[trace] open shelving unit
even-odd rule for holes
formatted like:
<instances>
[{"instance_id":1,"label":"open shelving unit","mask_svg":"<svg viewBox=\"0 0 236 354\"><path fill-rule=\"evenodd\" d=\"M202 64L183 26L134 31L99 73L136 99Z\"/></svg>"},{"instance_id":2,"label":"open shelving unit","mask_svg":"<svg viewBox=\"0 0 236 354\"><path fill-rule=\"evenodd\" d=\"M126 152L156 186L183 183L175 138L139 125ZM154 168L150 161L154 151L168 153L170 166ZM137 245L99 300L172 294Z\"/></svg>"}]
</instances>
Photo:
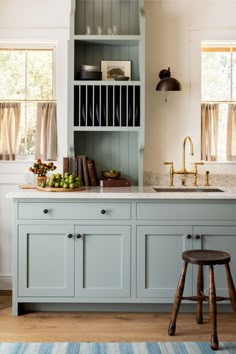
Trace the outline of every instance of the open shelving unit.
<instances>
[{"instance_id":1,"label":"open shelving unit","mask_svg":"<svg viewBox=\"0 0 236 354\"><path fill-rule=\"evenodd\" d=\"M70 46L69 85L69 156L72 158L78 155L86 155L95 161L98 175L104 170L116 169L121 171L123 176L130 178L132 185L143 185L144 118L144 86L145 32L144 0L72 0ZM78 75L81 65L93 65L101 67L101 61L130 61L131 65L130 81L100 80L79 80Z\"/></svg>"}]
</instances>

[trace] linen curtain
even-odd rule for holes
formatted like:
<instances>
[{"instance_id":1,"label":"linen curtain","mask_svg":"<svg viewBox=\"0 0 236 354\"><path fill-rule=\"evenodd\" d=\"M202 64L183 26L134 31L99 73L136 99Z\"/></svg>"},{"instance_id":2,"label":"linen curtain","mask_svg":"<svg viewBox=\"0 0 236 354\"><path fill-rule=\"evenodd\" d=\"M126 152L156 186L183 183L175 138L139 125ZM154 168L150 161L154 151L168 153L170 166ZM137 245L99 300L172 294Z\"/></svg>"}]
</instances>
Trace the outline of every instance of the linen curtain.
<instances>
[{"instance_id":1,"label":"linen curtain","mask_svg":"<svg viewBox=\"0 0 236 354\"><path fill-rule=\"evenodd\" d=\"M57 125L56 102L41 102L37 104L37 109L36 132L36 142L35 157L36 159L40 158L44 160L57 160Z\"/></svg>"},{"instance_id":2,"label":"linen curtain","mask_svg":"<svg viewBox=\"0 0 236 354\"><path fill-rule=\"evenodd\" d=\"M17 153L18 143L18 139L20 124L20 103L7 102L5 103L0 103L0 160L14 160Z\"/></svg>"},{"instance_id":3,"label":"linen curtain","mask_svg":"<svg viewBox=\"0 0 236 354\"><path fill-rule=\"evenodd\" d=\"M214 103L202 103L201 106L201 160L213 161L217 160L218 154L218 144L217 140L218 136L219 116L219 105Z\"/></svg>"},{"instance_id":4,"label":"linen curtain","mask_svg":"<svg viewBox=\"0 0 236 354\"><path fill-rule=\"evenodd\" d=\"M236 104L228 104L228 108L227 125L226 147L226 156L228 161L236 160Z\"/></svg>"}]
</instances>

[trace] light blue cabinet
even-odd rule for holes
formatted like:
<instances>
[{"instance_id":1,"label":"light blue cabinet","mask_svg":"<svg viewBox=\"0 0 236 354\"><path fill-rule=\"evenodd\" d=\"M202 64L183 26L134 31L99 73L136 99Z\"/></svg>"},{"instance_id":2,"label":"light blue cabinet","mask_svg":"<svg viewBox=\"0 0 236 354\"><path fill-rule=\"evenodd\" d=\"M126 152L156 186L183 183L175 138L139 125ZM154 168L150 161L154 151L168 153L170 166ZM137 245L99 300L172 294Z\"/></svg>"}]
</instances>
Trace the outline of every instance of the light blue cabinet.
<instances>
[{"instance_id":1,"label":"light blue cabinet","mask_svg":"<svg viewBox=\"0 0 236 354\"><path fill-rule=\"evenodd\" d=\"M232 276L236 287L236 255L234 251L236 248L236 226L231 226L227 225L221 226L193 226L193 249L210 249L221 250L227 252L231 255L231 260L230 265ZM225 267L221 265L214 265L215 273L215 280L217 291L217 296L228 296L227 280L226 276ZM204 291L207 295L208 291L208 267L204 267Z\"/></svg>"},{"instance_id":2,"label":"light blue cabinet","mask_svg":"<svg viewBox=\"0 0 236 354\"><path fill-rule=\"evenodd\" d=\"M67 305L72 305L82 310L88 305L97 310L101 309L101 305L109 305L111 310L124 307L128 310L130 304L137 306L161 304L172 304L182 265L182 251L189 249L215 249L227 251L231 254L232 260L230 264L233 278L236 284L236 257L234 253L236 246L236 203L229 201L217 202L156 200L116 199L106 199L102 197L77 199L69 198L27 198L14 201L13 240L13 314L18 315L19 303L24 307L29 305L35 309L39 303L41 310L45 304L60 304L59 309L67 309ZM224 267L216 267L215 273L218 296L227 296L227 288ZM196 267L189 266L184 295L196 295ZM207 294L208 282L208 271L207 266L204 270L204 287Z\"/></svg>"},{"instance_id":3,"label":"light blue cabinet","mask_svg":"<svg viewBox=\"0 0 236 354\"><path fill-rule=\"evenodd\" d=\"M97 298L110 297L130 297L130 226L103 226L95 225L91 226L45 225L22 225L19 227L18 254L18 269L19 273L18 284L18 296L35 296L56 297L60 296L81 297L93 297Z\"/></svg>"},{"instance_id":4,"label":"light blue cabinet","mask_svg":"<svg viewBox=\"0 0 236 354\"><path fill-rule=\"evenodd\" d=\"M77 225L75 229L75 279L76 289L75 287L76 296L81 297L104 298L130 297L130 284L131 274L130 259L131 253L130 226L103 226L95 225L89 226Z\"/></svg>"},{"instance_id":5,"label":"light blue cabinet","mask_svg":"<svg viewBox=\"0 0 236 354\"><path fill-rule=\"evenodd\" d=\"M190 249L214 249L229 252L231 256L231 261L230 265L233 278L236 285L236 257L233 250L236 249L236 204L232 201L224 203L221 202L181 201L162 201L155 202L151 201L137 202L137 215L138 223L145 223L145 226L137 226L137 257L140 261L137 265L137 296L145 298L155 299L159 302L166 302L173 301L176 287L181 273L182 263L182 251ZM228 292L225 269L221 266L215 266L215 274L217 294L220 296L228 296ZM197 267L189 265L185 285L184 296L196 295ZM207 295L208 292L208 267L204 267L204 290Z\"/></svg>"},{"instance_id":6,"label":"light blue cabinet","mask_svg":"<svg viewBox=\"0 0 236 354\"><path fill-rule=\"evenodd\" d=\"M17 262L18 267L18 283L17 294L20 296L74 296L74 251L73 226L65 225L57 225L19 225Z\"/></svg>"},{"instance_id":7,"label":"light blue cabinet","mask_svg":"<svg viewBox=\"0 0 236 354\"><path fill-rule=\"evenodd\" d=\"M178 278L182 267L182 252L188 249L192 248L191 230L191 226L178 226L137 226L137 259L139 260L137 264L137 297L152 298L156 301L157 297L159 302L172 302L174 297ZM192 276L190 271L187 276L185 292L192 293Z\"/></svg>"}]
</instances>

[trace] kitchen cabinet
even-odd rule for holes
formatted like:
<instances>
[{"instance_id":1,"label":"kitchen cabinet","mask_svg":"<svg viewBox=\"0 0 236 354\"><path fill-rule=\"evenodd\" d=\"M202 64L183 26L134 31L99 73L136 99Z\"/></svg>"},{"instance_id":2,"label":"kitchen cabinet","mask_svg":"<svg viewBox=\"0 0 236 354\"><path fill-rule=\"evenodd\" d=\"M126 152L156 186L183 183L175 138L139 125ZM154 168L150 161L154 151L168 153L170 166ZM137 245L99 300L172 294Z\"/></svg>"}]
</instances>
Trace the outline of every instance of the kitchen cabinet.
<instances>
[{"instance_id":1,"label":"kitchen cabinet","mask_svg":"<svg viewBox=\"0 0 236 354\"><path fill-rule=\"evenodd\" d=\"M18 247L17 261L18 267L18 279L17 294L20 296L74 296L74 241L72 238L73 230L73 226L67 225L38 225L20 225L17 243Z\"/></svg>"},{"instance_id":2,"label":"kitchen cabinet","mask_svg":"<svg viewBox=\"0 0 236 354\"><path fill-rule=\"evenodd\" d=\"M20 309L46 309L67 310L69 306L74 310L100 310L106 306L111 310L129 310L135 306L137 310L145 308L155 310L157 304L172 305L175 291L182 267L182 251L190 249L218 249L231 253L232 260L230 264L233 278L236 282L236 258L233 251L236 246L236 202L231 200L216 201L151 199L147 197L142 200L131 192L121 193L116 199L113 192L105 194L102 187L79 193L43 193L36 191L26 193L14 198L13 209L12 237L13 281L12 313L17 316ZM227 288L224 268L216 266L215 275L218 296L227 296ZM189 264L184 295L196 294L196 267ZM208 293L208 268L204 268L205 293Z\"/></svg>"},{"instance_id":3,"label":"kitchen cabinet","mask_svg":"<svg viewBox=\"0 0 236 354\"><path fill-rule=\"evenodd\" d=\"M13 314L18 315L18 305L22 302L26 303L45 302L56 302L60 301L65 303L96 302L118 301L123 298L131 298L131 203L127 202L88 201L78 202L72 201L56 202L49 199L45 201L30 201L17 203L15 212L17 225L16 234L13 243L14 254L13 281Z\"/></svg>"},{"instance_id":4,"label":"kitchen cabinet","mask_svg":"<svg viewBox=\"0 0 236 354\"><path fill-rule=\"evenodd\" d=\"M137 265L137 296L158 299L159 302L172 302L174 297L178 280L180 276L183 262L182 259L182 252L191 249L213 249L225 251L231 254L231 261L230 266L233 278L236 282L236 257L232 251L236 246L236 226L218 226L213 225L209 226L177 226L179 225L171 226L164 225L160 226L137 226L137 257L140 261ZM227 280L224 267L215 265L215 280L218 296L228 296ZM186 278L184 293L185 296L196 295L197 267L189 265ZM208 267L204 267L204 293L208 295Z\"/></svg>"},{"instance_id":5,"label":"kitchen cabinet","mask_svg":"<svg viewBox=\"0 0 236 354\"><path fill-rule=\"evenodd\" d=\"M233 279L236 286L236 256L234 251L232 250L236 249L236 225L231 226L227 225L221 226L223 225L213 225L209 226L193 226L193 249L212 249L224 251L229 253L231 257L230 267ZM215 282L218 296L228 296L228 292L226 275L225 268L216 264L214 267L215 271ZM204 267L204 291L207 295L208 291L208 267Z\"/></svg>"},{"instance_id":6,"label":"kitchen cabinet","mask_svg":"<svg viewBox=\"0 0 236 354\"><path fill-rule=\"evenodd\" d=\"M76 225L75 230L75 296L82 297L95 298L130 297L130 273L131 269L130 264L130 226L104 226L94 225L90 226Z\"/></svg>"},{"instance_id":7,"label":"kitchen cabinet","mask_svg":"<svg viewBox=\"0 0 236 354\"><path fill-rule=\"evenodd\" d=\"M182 267L182 252L188 249L192 248L192 239L188 237L190 236L192 231L190 226L168 226L164 225L160 226L145 226L137 226L137 258L139 261L137 264L137 297L149 298L155 301L158 299L159 302L172 302L174 297L178 278ZM192 281L191 270L187 273L185 291L192 294Z\"/></svg>"},{"instance_id":8,"label":"kitchen cabinet","mask_svg":"<svg viewBox=\"0 0 236 354\"><path fill-rule=\"evenodd\" d=\"M137 269L138 278L137 285L137 297L157 298L159 302L172 302L179 277L180 277L182 265L182 252L189 249L213 249L225 251L231 254L231 259L230 266L233 278L236 282L236 257L232 251L236 246L236 224L234 219L236 210L235 204L210 203L188 203L168 202L164 201L163 203L154 203L150 202L138 203L137 208L137 218L145 221L146 226L137 226L137 256L140 260ZM220 296L228 296L228 292L226 275L224 267L215 265L215 278L217 293ZM189 265L185 285L184 296L196 295L197 267ZM208 295L208 267L204 267L204 292Z\"/></svg>"},{"instance_id":9,"label":"kitchen cabinet","mask_svg":"<svg viewBox=\"0 0 236 354\"><path fill-rule=\"evenodd\" d=\"M72 0L70 46L69 85L69 119L68 123L69 141L68 153L72 159L78 155L85 155L95 160L98 176L104 170L116 169L121 171L123 176L128 176L134 185L143 185L144 118L145 109L144 104L145 70L145 25L144 0ZM87 80L81 79L81 68L96 67L101 71L101 61L109 62L108 68L114 66L123 70L124 62L129 62L131 67L130 81L116 81L112 79L100 79Z\"/></svg>"}]
</instances>

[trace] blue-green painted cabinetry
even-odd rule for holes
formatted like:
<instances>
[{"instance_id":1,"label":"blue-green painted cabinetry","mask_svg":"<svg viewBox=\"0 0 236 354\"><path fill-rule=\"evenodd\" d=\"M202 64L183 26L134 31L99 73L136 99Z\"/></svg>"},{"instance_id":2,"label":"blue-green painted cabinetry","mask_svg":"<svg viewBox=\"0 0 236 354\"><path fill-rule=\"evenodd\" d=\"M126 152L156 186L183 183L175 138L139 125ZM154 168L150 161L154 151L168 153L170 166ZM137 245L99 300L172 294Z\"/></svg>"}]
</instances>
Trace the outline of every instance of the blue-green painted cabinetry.
<instances>
[{"instance_id":1,"label":"blue-green painted cabinetry","mask_svg":"<svg viewBox=\"0 0 236 354\"><path fill-rule=\"evenodd\" d=\"M145 85L145 27L144 0L72 0L71 11L69 77L69 112L68 139L69 145L68 152L70 157L85 155L95 160L98 176L104 170L116 169L121 171L122 175L130 178L133 185L143 185L144 118L145 112L145 99L144 95ZM124 71L126 63L130 63L130 72L123 75L131 77L129 81L119 81L103 76L112 67ZM81 69L85 66L94 66L103 71L102 79L86 80L81 75ZM102 67L102 62L106 62L106 71Z\"/></svg>"},{"instance_id":2,"label":"blue-green painted cabinetry","mask_svg":"<svg viewBox=\"0 0 236 354\"><path fill-rule=\"evenodd\" d=\"M60 309L66 309L68 305L75 305L76 309L83 310L85 305L94 304L98 310L103 305L109 305L111 310L117 310L116 304L120 308L131 305L140 306L156 304L172 304L175 291L182 267L182 251L189 249L217 249L230 252L232 260L230 264L233 278L236 284L236 257L234 253L236 246L236 205L235 201L168 200L132 199L128 197L106 199L102 198L86 198L86 192L83 198L70 198L71 193L65 198L22 198L14 200L13 241L13 314L17 316L20 304L35 306L60 304ZM226 279L223 267L216 266L215 272L217 292L221 296L227 295ZM196 276L196 268L189 265L185 289L185 295L195 294ZM206 268L204 273L206 293L208 285L208 273Z\"/></svg>"},{"instance_id":3,"label":"blue-green painted cabinetry","mask_svg":"<svg viewBox=\"0 0 236 354\"><path fill-rule=\"evenodd\" d=\"M20 296L74 296L74 241L72 238L73 230L73 226L67 225L33 225L25 224L19 226L19 233L17 242L18 248L17 260L19 277L18 279L17 294Z\"/></svg>"},{"instance_id":4,"label":"blue-green painted cabinetry","mask_svg":"<svg viewBox=\"0 0 236 354\"><path fill-rule=\"evenodd\" d=\"M75 296L86 298L121 298L125 297L129 298L131 293L130 284L131 275L130 256L131 246L130 239L131 235L129 226L113 226L95 225L87 226L81 225L76 225L75 230Z\"/></svg>"},{"instance_id":5,"label":"blue-green painted cabinetry","mask_svg":"<svg viewBox=\"0 0 236 354\"><path fill-rule=\"evenodd\" d=\"M138 276L137 285L137 295L141 297L146 297L152 299L157 298L161 302L172 302L179 277L181 273L182 263L182 251L189 249L213 249L225 251L231 253L231 261L230 265L233 278L236 284L236 257L233 251L236 247L236 204L233 202L224 203L220 202L188 202L164 201L160 203L150 202L137 203L137 218L147 226L137 226L137 252L138 258L142 260L138 265L137 272ZM217 293L220 296L228 296L227 281L224 267L220 266L215 266L215 274ZM196 278L197 267L189 266L186 279L184 295L196 295ZM204 267L204 291L208 294L208 267Z\"/></svg>"},{"instance_id":6,"label":"blue-green painted cabinetry","mask_svg":"<svg viewBox=\"0 0 236 354\"><path fill-rule=\"evenodd\" d=\"M161 226L154 225L150 226L137 226L137 257L139 261L137 264L137 296L140 297L156 299L158 298L160 302L168 302L168 300L172 301L175 294L178 271L180 272L182 265L182 260L181 255L183 251L192 248L192 243L188 236L191 235L191 226L178 226L174 225L168 226L161 225ZM186 290L190 293L192 293L192 278L187 273L186 286Z\"/></svg>"}]
</instances>

